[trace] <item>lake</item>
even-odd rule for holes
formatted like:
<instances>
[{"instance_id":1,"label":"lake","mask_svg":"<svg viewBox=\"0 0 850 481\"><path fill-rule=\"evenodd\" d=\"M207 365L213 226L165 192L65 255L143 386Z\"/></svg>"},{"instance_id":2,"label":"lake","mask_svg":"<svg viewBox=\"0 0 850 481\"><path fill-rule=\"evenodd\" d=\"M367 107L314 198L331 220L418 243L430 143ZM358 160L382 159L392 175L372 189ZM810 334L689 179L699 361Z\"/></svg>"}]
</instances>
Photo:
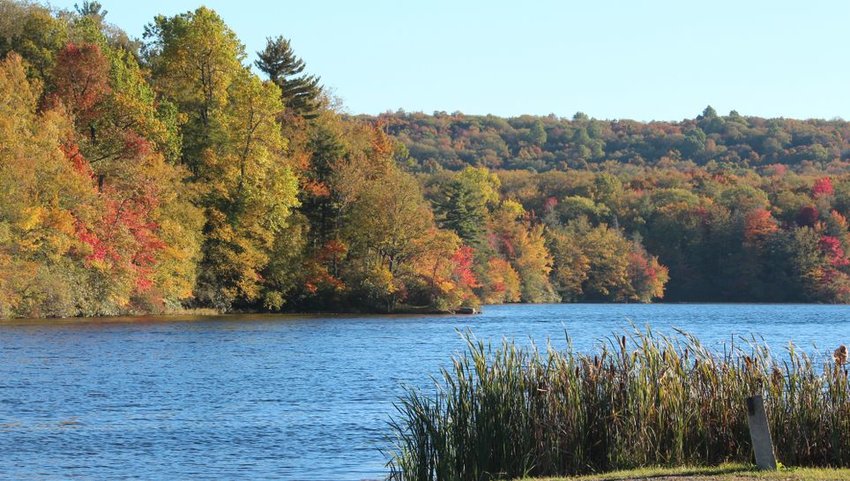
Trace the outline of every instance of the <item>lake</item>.
<instances>
[{"instance_id":1,"label":"lake","mask_svg":"<svg viewBox=\"0 0 850 481\"><path fill-rule=\"evenodd\" d=\"M544 345L548 337L557 348L565 347L565 331L569 333L577 350L591 350L603 336L630 328L630 322L665 334L682 327L717 349L735 336L761 336L778 352L790 341L813 353L825 353L850 340L850 306L800 305L625 305L576 304L489 306L477 316L230 316L196 319L165 319L42 321L0 323L0 478L24 480L95 479L242 479L345 480L380 479L384 474L387 422L404 385L431 388L431 377L464 347L457 330L469 328L478 338L496 341L507 338Z\"/></svg>"}]
</instances>

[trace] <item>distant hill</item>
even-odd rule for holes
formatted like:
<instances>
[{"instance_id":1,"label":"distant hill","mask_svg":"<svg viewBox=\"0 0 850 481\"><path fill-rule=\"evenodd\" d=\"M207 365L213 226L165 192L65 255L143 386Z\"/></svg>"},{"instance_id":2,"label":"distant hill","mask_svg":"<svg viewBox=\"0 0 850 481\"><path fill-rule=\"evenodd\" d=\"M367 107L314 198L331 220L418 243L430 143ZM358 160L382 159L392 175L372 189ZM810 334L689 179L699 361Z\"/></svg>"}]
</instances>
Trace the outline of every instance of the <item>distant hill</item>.
<instances>
[{"instance_id":1,"label":"distant hill","mask_svg":"<svg viewBox=\"0 0 850 481\"><path fill-rule=\"evenodd\" d=\"M703 165L713 161L751 167L773 164L822 167L833 162L842 164L850 155L850 122L842 120L818 120L770 119L741 116L735 111L720 117L713 108L708 107L698 117L677 122L643 122L628 120L596 120L578 112L571 120L553 116L524 116L508 118L439 112L432 114L400 112L382 114L376 117L360 116L383 123L386 131L403 142L419 169L426 171L442 168L457 170L469 165L508 170L527 169L541 171L585 168L608 161L641 165L655 165L669 161L687 160Z\"/></svg>"}]
</instances>

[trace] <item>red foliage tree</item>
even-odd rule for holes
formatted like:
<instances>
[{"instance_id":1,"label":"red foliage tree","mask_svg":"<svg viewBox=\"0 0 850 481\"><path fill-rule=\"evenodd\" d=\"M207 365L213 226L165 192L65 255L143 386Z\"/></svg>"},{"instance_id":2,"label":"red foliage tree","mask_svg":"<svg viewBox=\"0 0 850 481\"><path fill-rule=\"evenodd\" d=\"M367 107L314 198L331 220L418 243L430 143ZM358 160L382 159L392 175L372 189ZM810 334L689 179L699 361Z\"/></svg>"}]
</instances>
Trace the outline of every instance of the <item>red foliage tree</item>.
<instances>
[{"instance_id":1,"label":"red foliage tree","mask_svg":"<svg viewBox=\"0 0 850 481\"><path fill-rule=\"evenodd\" d=\"M459 284L463 286L472 288L480 286L472 270L473 263L474 251L470 246L461 246L452 257L452 261L454 265L454 276Z\"/></svg>"},{"instance_id":2,"label":"red foliage tree","mask_svg":"<svg viewBox=\"0 0 850 481\"><path fill-rule=\"evenodd\" d=\"M814 198L818 198L825 195L832 195L834 192L833 186L830 177L824 177L815 181L812 190L812 194Z\"/></svg>"},{"instance_id":3,"label":"red foliage tree","mask_svg":"<svg viewBox=\"0 0 850 481\"><path fill-rule=\"evenodd\" d=\"M91 178L94 178L94 173L89 163L82 154L77 143L69 139L62 143L60 147L66 159L71 162L76 171Z\"/></svg>"},{"instance_id":4,"label":"red foliage tree","mask_svg":"<svg viewBox=\"0 0 850 481\"><path fill-rule=\"evenodd\" d=\"M813 227L817 221L819 217L819 213L816 207L809 205L801 208L796 217L796 223L800 226L804 226Z\"/></svg>"},{"instance_id":5,"label":"red foliage tree","mask_svg":"<svg viewBox=\"0 0 850 481\"><path fill-rule=\"evenodd\" d=\"M83 243L89 246L90 250L85 257L87 263L106 263L106 268L117 274L123 272L132 279L136 292L145 292L153 286L151 276L157 261L157 253L166 246L159 236L159 225L150 219L159 202L151 191L130 199L120 199L116 191L109 186L102 191L104 213L91 226L78 221L76 227L77 237Z\"/></svg>"},{"instance_id":6,"label":"red foliage tree","mask_svg":"<svg viewBox=\"0 0 850 481\"><path fill-rule=\"evenodd\" d=\"M836 267L840 267L850 265L850 261L846 258L844 250L839 239L833 236L824 235L820 237L819 246L831 266Z\"/></svg>"},{"instance_id":7,"label":"red foliage tree","mask_svg":"<svg viewBox=\"0 0 850 481\"><path fill-rule=\"evenodd\" d=\"M75 116L79 124L87 124L97 117L97 108L102 99L111 92L108 79L109 63L97 45L86 43L77 44L70 43L57 54L54 75L55 94Z\"/></svg>"}]
</instances>

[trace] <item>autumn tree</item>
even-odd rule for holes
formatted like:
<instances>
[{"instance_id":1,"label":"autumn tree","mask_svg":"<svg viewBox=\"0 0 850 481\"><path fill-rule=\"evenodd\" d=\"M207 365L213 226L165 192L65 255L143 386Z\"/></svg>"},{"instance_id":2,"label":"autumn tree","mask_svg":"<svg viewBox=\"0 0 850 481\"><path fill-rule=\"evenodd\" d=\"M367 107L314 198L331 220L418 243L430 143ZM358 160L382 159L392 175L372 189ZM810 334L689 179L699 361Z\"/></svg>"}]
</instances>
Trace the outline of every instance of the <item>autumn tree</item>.
<instances>
[{"instance_id":1,"label":"autumn tree","mask_svg":"<svg viewBox=\"0 0 850 481\"><path fill-rule=\"evenodd\" d=\"M86 288L81 274L85 247L77 236L78 224L90 222L97 214L96 207L97 198L89 174L83 166L69 162L63 150L63 140L72 125L62 110L37 114L37 104L41 93L38 83L28 81L22 58L11 53L0 65L0 181L0 293L0 316L61 316L76 315L80 290Z\"/></svg>"},{"instance_id":2,"label":"autumn tree","mask_svg":"<svg viewBox=\"0 0 850 481\"><path fill-rule=\"evenodd\" d=\"M434 220L430 210L414 178L393 168L384 178L375 179L354 204L348 226L351 251L354 261L348 276L351 283L369 299L391 312L397 303L407 298L410 280L414 275L411 269L417 259L426 252L423 238L433 237Z\"/></svg>"},{"instance_id":3,"label":"autumn tree","mask_svg":"<svg viewBox=\"0 0 850 481\"><path fill-rule=\"evenodd\" d=\"M230 102L228 90L238 75L244 75L245 68L242 64L246 56L243 45L215 12L202 6L196 10L171 17L157 16L152 24L145 26L143 54L151 69L155 88L164 98L174 103L185 117L181 130L183 138L183 161L198 177L205 174L205 161L225 140L224 122Z\"/></svg>"},{"instance_id":4,"label":"autumn tree","mask_svg":"<svg viewBox=\"0 0 850 481\"><path fill-rule=\"evenodd\" d=\"M58 52L53 73L53 86L55 93L68 109L73 116L77 124L77 129L87 133L91 141L95 141L97 137L97 129L95 122L101 113L96 110L103 105L103 101L111 92L109 81L109 62L97 44L78 44L70 43Z\"/></svg>"},{"instance_id":5,"label":"autumn tree","mask_svg":"<svg viewBox=\"0 0 850 481\"><path fill-rule=\"evenodd\" d=\"M272 83L261 81L242 65L245 56L243 47L217 14L203 7L194 11L168 18L160 16L146 28L146 57L152 68L155 87L165 99L175 104L187 120L182 126L183 142L183 160L203 187L201 202L206 214L205 239L196 295L200 301L224 308L234 304L260 302L264 292L263 271L266 267L277 236L284 232L291 209L297 205L297 180L285 157L285 143L277 120L283 109L279 88Z\"/></svg>"},{"instance_id":6,"label":"autumn tree","mask_svg":"<svg viewBox=\"0 0 850 481\"><path fill-rule=\"evenodd\" d=\"M503 201L492 217L489 227L489 241L491 248L509 262L519 277L522 302L550 302L559 300L548 278L552 268L552 258L545 245L544 228L542 224L530 222L526 217L525 212L521 205L514 201Z\"/></svg>"}]
</instances>

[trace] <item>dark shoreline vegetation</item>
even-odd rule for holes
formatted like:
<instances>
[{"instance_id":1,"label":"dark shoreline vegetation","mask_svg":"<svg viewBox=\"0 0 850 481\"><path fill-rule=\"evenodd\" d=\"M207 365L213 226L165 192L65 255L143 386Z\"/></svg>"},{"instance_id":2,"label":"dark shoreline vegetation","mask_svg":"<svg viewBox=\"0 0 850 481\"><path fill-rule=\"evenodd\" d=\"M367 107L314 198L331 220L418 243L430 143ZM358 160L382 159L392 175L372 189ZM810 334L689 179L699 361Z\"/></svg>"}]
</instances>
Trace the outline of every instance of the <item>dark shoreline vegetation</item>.
<instances>
[{"instance_id":1,"label":"dark shoreline vegetation","mask_svg":"<svg viewBox=\"0 0 850 481\"><path fill-rule=\"evenodd\" d=\"M395 445L391 454L392 479L411 481L466 479L510 479L533 476L568 476L656 466L714 466L724 463L750 464L752 453L747 426L745 398L754 394L763 394L778 461L786 465L804 467L850 467L850 395L846 351L820 362L790 346L786 352L774 356L767 346L752 339L715 352L701 345L699 340L681 331L674 337L659 336L648 329L605 338L595 353L583 354L573 350L569 341L567 350L524 348L506 340L496 348L465 333L468 349L435 379L435 393L409 389L397 404L398 412L391 423Z\"/></svg>"},{"instance_id":2,"label":"dark shoreline vegetation","mask_svg":"<svg viewBox=\"0 0 850 481\"><path fill-rule=\"evenodd\" d=\"M559 302L850 302L850 162L850 123L840 120L767 119L715 112L710 106L698 117L677 122L599 121L585 115L505 118L436 112L432 115L398 112L375 116L349 116L325 91L284 37L273 37L252 63L244 46L216 13L207 8L150 20L142 39L133 39L111 23L98 2L85 2L75 11L62 11L19 0L0 1L0 318L102 316L213 309L219 312L403 312L408 309L442 313L483 304Z\"/></svg>"}]
</instances>

